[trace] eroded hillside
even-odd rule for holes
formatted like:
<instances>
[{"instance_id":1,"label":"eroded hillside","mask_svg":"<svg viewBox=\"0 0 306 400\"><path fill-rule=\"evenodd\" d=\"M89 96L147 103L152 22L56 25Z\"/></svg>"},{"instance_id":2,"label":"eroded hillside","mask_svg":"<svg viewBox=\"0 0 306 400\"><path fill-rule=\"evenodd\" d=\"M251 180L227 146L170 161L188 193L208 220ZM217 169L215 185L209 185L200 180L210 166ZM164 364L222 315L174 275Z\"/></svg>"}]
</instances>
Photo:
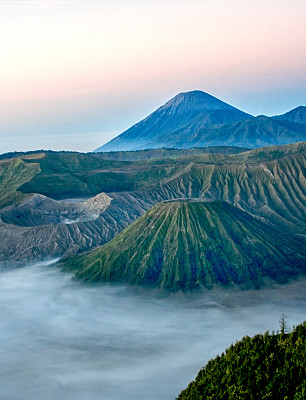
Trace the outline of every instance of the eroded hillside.
<instances>
[{"instance_id":1,"label":"eroded hillside","mask_svg":"<svg viewBox=\"0 0 306 400\"><path fill-rule=\"evenodd\" d=\"M74 253L92 248L105 243L158 202L184 198L225 201L249 213L265 222L278 226L292 234L305 235L306 188L305 169L305 143L290 145L269 147L232 155L227 155L215 153L171 158L131 161L101 160L96 158L94 154L62 153L46 153L29 160L30 156L1 161L1 183L2 203L0 229L1 260L23 260ZM92 218L78 218L77 213L72 213L76 222L66 224L64 218L67 208L61 201L73 198L84 201L104 192L111 200L106 207ZM44 218L47 211L43 206L34 210L29 200L36 193L46 196L45 203L49 208L56 207L52 198L60 202L57 217L53 222Z\"/></svg>"},{"instance_id":2,"label":"eroded hillside","mask_svg":"<svg viewBox=\"0 0 306 400\"><path fill-rule=\"evenodd\" d=\"M305 239L289 237L226 202L205 202L197 200L182 200L180 201L170 201L157 204L140 218L104 246L80 256L72 256L62 262L66 268L77 270L76 277L91 282L114 282L153 287L161 289L180 290L193 289L201 287L211 288L215 284L226 286L231 284L260 286L264 277L269 277L281 283L306 271L305 258Z\"/></svg>"}]
</instances>

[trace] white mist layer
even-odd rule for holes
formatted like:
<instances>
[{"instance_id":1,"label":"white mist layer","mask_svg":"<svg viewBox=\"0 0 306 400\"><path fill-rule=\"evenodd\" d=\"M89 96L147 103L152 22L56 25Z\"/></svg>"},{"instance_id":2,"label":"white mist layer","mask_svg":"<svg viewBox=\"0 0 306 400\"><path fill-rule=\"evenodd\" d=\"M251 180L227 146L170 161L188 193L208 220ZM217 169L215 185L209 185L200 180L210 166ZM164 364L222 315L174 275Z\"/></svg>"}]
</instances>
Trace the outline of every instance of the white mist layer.
<instances>
[{"instance_id":1,"label":"white mist layer","mask_svg":"<svg viewBox=\"0 0 306 400\"><path fill-rule=\"evenodd\" d=\"M90 287L71 280L71 275L63 273L54 267L50 261L19 269L0 272L0 381L0 399L45 400L136 400L165 400L174 399L208 360L225 350L231 344L243 336L278 329L281 311L289 316L289 325L298 325L305 317L306 301L305 296L306 280L259 291L216 291L197 296L176 296L165 298L155 297L151 291L134 292L125 287L112 286Z\"/></svg>"}]
</instances>

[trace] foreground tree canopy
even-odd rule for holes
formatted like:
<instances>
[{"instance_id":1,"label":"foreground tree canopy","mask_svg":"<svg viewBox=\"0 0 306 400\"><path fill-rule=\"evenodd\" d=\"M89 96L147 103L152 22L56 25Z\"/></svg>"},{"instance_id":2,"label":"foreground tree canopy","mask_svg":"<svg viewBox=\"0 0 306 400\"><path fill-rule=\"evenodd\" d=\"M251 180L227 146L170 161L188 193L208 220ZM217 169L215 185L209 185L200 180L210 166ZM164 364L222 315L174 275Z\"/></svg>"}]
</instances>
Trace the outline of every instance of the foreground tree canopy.
<instances>
[{"instance_id":1,"label":"foreground tree canopy","mask_svg":"<svg viewBox=\"0 0 306 400\"><path fill-rule=\"evenodd\" d=\"M263 335L259 334L251 338L247 336L228 349L221 355L210 361L198 374L195 380L178 396L177 400L273 400L301 400L306 398L306 322L298 326L290 333L269 334L268 332Z\"/></svg>"}]
</instances>

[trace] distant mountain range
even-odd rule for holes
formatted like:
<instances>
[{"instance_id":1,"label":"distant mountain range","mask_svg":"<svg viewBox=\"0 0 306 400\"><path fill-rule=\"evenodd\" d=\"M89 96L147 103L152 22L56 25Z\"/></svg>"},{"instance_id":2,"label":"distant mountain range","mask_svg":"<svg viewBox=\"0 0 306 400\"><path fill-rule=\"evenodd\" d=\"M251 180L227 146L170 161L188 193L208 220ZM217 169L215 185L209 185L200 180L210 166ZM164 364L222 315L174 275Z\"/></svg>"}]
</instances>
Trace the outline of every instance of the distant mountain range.
<instances>
[{"instance_id":1,"label":"distant mountain range","mask_svg":"<svg viewBox=\"0 0 306 400\"><path fill-rule=\"evenodd\" d=\"M282 115L275 116L274 119L282 121L286 121L291 122L305 126L306 126L306 107L304 106L300 106Z\"/></svg>"},{"instance_id":2,"label":"distant mountain range","mask_svg":"<svg viewBox=\"0 0 306 400\"><path fill-rule=\"evenodd\" d=\"M96 152L100 152L153 149L166 147L170 148L185 149L194 147L217 146L231 146L253 148L264 146L287 144L306 140L306 107L301 106L285 114L272 117L260 116L254 117L202 91L192 91L179 94L147 117L124 132L120 135L96 150Z\"/></svg>"}]
</instances>

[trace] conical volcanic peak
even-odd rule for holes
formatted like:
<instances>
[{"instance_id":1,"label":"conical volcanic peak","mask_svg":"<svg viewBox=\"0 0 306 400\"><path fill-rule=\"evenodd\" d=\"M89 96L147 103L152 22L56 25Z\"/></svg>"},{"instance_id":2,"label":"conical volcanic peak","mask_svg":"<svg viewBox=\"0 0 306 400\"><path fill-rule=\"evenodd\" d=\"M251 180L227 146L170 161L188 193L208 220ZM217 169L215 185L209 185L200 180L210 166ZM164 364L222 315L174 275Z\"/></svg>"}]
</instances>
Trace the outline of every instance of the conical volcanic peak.
<instances>
[{"instance_id":1,"label":"conical volcanic peak","mask_svg":"<svg viewBox=\"0 0 306 400\"><path fill-rule=\"evenodd\" d=\"M239 110L226 103L207 93L199 90L193 90L195 91L184 92L180 93L170 100L164 105L157 110L161 111L163 110L174 111L178 113L201 111L199 112L218 110L234 110L239 111Z\"/></svg>"},{"instance_id":2,"label":"conical volcanic peak","mask_svg":"<svg viewBox=\"0 0 306 400\"><path fill-rule=\"evenodd\" d=\"M280 282L305 271L305 242L301 239L291 239L237 208L224 202L173 201L158 204L104 246L76 258L70 258L65 261L66 268L79 268L75 277L94 282L119 282L178 290L192 289L203 286L210 288L216 283L226 286L230 284L260 284L263 277L268 276Z\"/></svg>"},{"instance_id":3,"label":"conical volcanic peak","mask_svg":"<svg viewBox=\"0 0 306 400\"><path fill-rule=\"evenodd\" d=\"M96 150L97 151L137 150L166 147L185 148L185 141L188 149L188 144L193 135L197 133L200 128L210 126L217 124L231 123L252 118L252 116L239 110L220 100L202 91L195 90L190 92L181 93L170 100L147 117L124 132L120 135ZM179 135L177 130L180 130Z\"/></svg>"}]
</instances>

